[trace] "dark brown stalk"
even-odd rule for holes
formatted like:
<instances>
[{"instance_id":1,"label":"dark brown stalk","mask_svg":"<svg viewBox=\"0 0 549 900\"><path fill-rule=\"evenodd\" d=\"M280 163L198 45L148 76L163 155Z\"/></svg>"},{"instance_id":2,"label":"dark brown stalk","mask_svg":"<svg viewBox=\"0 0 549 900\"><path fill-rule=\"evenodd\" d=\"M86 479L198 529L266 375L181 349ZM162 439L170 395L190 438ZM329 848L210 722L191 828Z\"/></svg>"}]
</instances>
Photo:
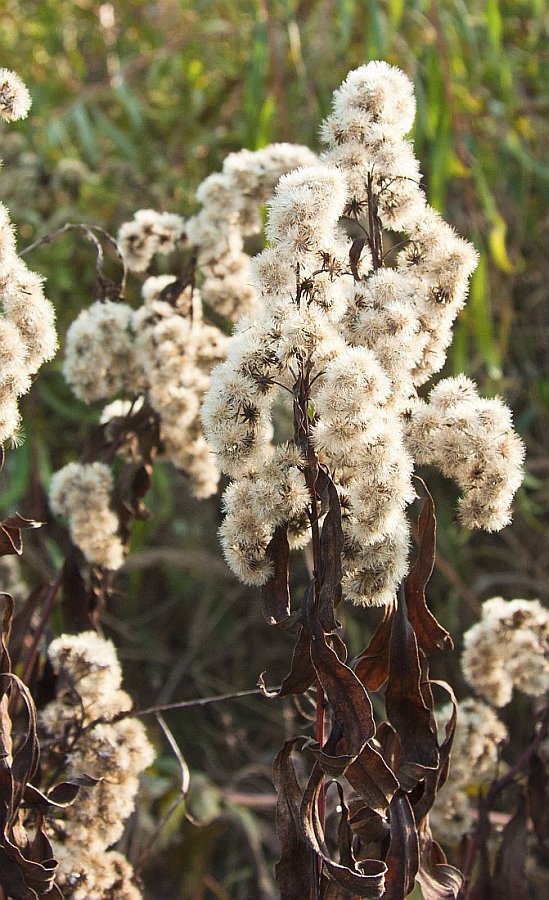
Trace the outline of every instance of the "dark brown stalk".
<instances>
[{"instance_id":1,"label":"dark brown stalk","mask_svg":"<svg viewBox=\"0 0 549 900\"><path fill-rule=\"evenodd\" d=\"M318 473L318 460L310 438L310 427L309 410L312 361L308 358L300 360L300 368L294 391L294 416L295 438L306 459L304 474L311 501L309 513L312 535L311 539L313 563L312 582L313 591L312 602L314 613L318 615L321 573L322 569L320 531L318 517L318 507L316 485ZM316 679L316 711L315 736L320 748L325 744L325 698L324 691L319 679ZM323 783L319 792L318 812L321 825L324 830L326 817L326 804L325 787ZM322 867L322 862L318 857L314 862L314 870L317 876L314 880L316 884L315 891L319 889Z\"/></svg>"},{"instance_id":2,"label":"dark brown stalk","mask_svg":"<svg viewBox=\"0 0 549 900\"><path fill-rule=\"evenodd\" d=\"M50 587L47 595L45 599L40 621L35 633L24 669L21 678L24 683L28 684L35 666L39 646L43 636L45 628L52 614L55 604L62 583L64 571L62 567L55 580Z\"/></svg>"}]
</instances>

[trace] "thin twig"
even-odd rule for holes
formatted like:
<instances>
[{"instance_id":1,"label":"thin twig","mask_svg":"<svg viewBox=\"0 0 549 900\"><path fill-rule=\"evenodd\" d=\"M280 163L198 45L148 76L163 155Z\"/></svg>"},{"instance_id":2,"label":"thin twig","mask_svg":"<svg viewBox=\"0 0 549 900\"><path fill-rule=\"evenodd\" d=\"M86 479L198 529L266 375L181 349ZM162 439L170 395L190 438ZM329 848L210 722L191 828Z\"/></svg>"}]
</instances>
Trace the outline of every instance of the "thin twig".
<instances>
[{"instance_id":1,"label":"thin twig","mask_svg":"<svg viewBox=\"0 0 549 900\"><path fill-rule=\"evenodd\" d=\"M190 781L190 771L173 734L166 722L161 713L156 713L156 719L163 732L178 763L180 770L180 787L178 795L158 823L154 833L148 843L141 851L135 866L136 871L140 872L148 858L153 847L157 841L163 829L182 802L184 803L189 789Z\"/></svg>"},{"instance_id":2,"label":"thin twig","mask_svg":"<svg viewBox=\"0 0 549 900\"><path fill-rule=\"evenodd\" d=\"M236 692L196 699L176 702L167 704L158 705L139 710L134 709L119 713L114 717L108 720L109 723L113 723L129 717L142 717L148 715L153 715L157 716L160 713L173 710L206 706L212 704L254 695L261 695L266 696L264 688L255 688ZM268 689L276 694L280 689L281 685ZM104 720L100 719L90 723L90 728Z\"/></svg>"}]
</instances>

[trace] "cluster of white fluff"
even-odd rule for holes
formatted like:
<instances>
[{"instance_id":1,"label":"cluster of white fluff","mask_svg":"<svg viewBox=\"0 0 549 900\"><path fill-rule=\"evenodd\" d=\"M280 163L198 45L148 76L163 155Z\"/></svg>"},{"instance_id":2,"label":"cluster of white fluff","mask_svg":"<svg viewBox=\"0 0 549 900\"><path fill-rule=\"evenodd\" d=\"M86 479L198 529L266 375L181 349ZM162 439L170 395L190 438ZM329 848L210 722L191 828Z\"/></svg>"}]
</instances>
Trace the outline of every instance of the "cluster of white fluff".
<instances>
[{"instance_id":1,"label":"cluster of white fluff","mask_svg":"<svg viewBox=\"0 0 549 900\"><path fill-rule=\"evenodd\" d=\"M68 329L65 352L64 375L74 394L86 403L122 396L128 400L125 406L109 404L102 417L103 422L137 408L134 401L140 396L146 396L150 405L159 416L161 444L159 458L170 460L185 473L195 496L203 498L216 492L219 475L213 455L207 446L199 425L198 411L205 391L209 385L209 373L213 365L225 356L227 338L217 326L207 324L202 317L199 289L177 290L175 276L166 275L147 279L143 285L143 304L136 311L124 302L98 301L81 313ZM163 298L163 291L172 287L174 295L169 302Z\"/></svg>"},{"instance_id":2,"label":"cluster of white fluff","mask_svg":"<svg viewBox=\"0 0 549 900\"><path fill-rule=\"evenodd\" d=\"M465 633L462 666L465 677L473 688L494 706L501 707L510 702L514 688L532 697L544 697L549 690L549 612L536 600L529 601L521 599L506 601L500 597L494 597L483 603L481 620Z\"/></svg>"},{"instance_id":3,"label":"cluster of white fluff","mask_svg":"<svg viewBox=\"0 0 549 900\"><path fill-rule=\"evenodd\" d=\"M189 242L198 248L198 266L204 280L201 286L203 299L220 314L233 321L241 314L251 312L257 302L250 272L250 258L244 249L244 238L259 233L262 228L262 205L270 198L281 175L299 166L314 165L318 160L307 147L282 143L268 146L258 151L243 150L229 155L224 161L222 172L213 174L204 180L197 190L197 198L202 205L200 212L186 223L186 231Z\"/></svg>"},{"instance_id":4,"label":"cluster of white fluff","mask_svg":"<svg viewBox=\"0 0 549 900\"><path fill-rule=\"evenodd\" d=\"M67 518L72 542L79 547L89 563L111 570L118 569L124 561L124 547L118 534L119 520L110 507L113 484L113 479L110 467L100 462L85 464L73 462L56 472L50 482L49 495L50 505L54 513Z\"/></svg>"},{"instance_id":5,"label":"cluster of white fluff","mask_svg":"<svg viewBox=\"0 0 549 900\"><path fill-rule=\"evenodd\" d=\"M160 457L171 461L187 475L193 495L205 499L217 490L219 475L215 459L205 440L198 414L212 366L226 356L227 338L218 327L205 322L202 315L203 299L219 314L234 317L244 309L251 309L256 295L251 283L249 256L244 251L243 238L262 230L261 206L271 194L280 175L298 164L311 164L316 158L307 148L278 143L257 152L243 151L227 156L222 172L211 176L198 187L197 198L203 206L198 214L185 222L180 216L146 210L139 210L132 221L120 227L118 245L128 268L139 273L147 269L155 253L167 253L187 243L197 250L197 277L203 288L178 289L175 275L152 276L143 283L143 305L135 311L125 302L98 301L80 314L68 329L63 373L75 396L87 403L123 396L131 401L143 394L160 418ZM102 419L105 423L110 415L124 414L124 408L109 406Z\"/></svg>"},{"instance_id":6,"label":"cluster of white fluff","mask_svg":"<svg viewBox=\"0 0 549 900\"><path fill-rule=\"evenodd\" d=\"M522 479L523 444L513 429L511 411L499 398L490 399L480 397L473 382L464 376L442 380L430 393L428 402L418 400L407 427L407 443L418 463L436 464L443 474L456 480L463 493L459 503L459 518L469 528L482 527L489 531L499 530L511 521L510 505Z\"/></svg>"},{"instance_id":7,"label":"cluster of white fluff","mask_svg":"<svg viewBox=\"0 0 549 900\"><path fill-rule=\"evenodd\" d=\"M403 511L414 495L411 483L411 460L403 447L399 418L388 402L392 385L374 354L368 348L348 346L338 325L345 307L342 291L352 286L352 276L346 272L348 245L338 225L347 197L344 175L334 167L321 165L298 170L281 178L269 207L268 234L272 245L255 260L255 279L263 301L261 312L240 321L229 346L228 360L213 371L211 388L202 411L206 432L223 470L235 480L224 496L226 516L220 533L226 558L235 573L248 584L263 584L272 570L265 552L277 526L287 523L300 544L305 538L310 499L303 477L304 460L295 446L272 449L271 407L279 385L292 392L298 369L305 360L310 365L311 438L321 461L328 465L345 496L345 530L347 539L345 593L358 602L387 603L405 570L408 533Z\"/></svg>"},{"instance_id":8,"label":"cluster of white fluff","mask_svg":"<svg viewBox=\"0 0 549 900\"><path fill-rule=\"evenodd\" d=\"M0 444L16 436L20 423L18 398L29 390L32 376L44 362L52 358L57 346L53 307L44 295L42 279L38 274L30 271L17 254L13 227L6 207L0 203ZM6 69L0 69L0 118L10 122L25 117L30 107L30 99L27 89L16 74Z\"/></svg>"},{"instance_id":9,"label":"cluster of white fluff","mask_svg":"<svg viewBox=\"0 0 549 900\"><path fill-rule=\"evenodd\" d=\"M151 209L142 209L135 213L133 220L122 225L118 234L118 246L127 266L133 272L144 272L148 267L153 257L157 254L168 254L184 244L185 236L185 223L183 218L178 215L164 212L159 213Z\"/></svg>"},{"instance_id":10,"label":"cluster of white fluff","mask_svg":"<svg viewBox=\"0 0 549 900\"><path fill-rule=\"evenodd\" d=\"M15 121L25 118L28 114L32 102L29 92L24 83L17 74L12 71L5 68L0 68L0 118L9 123Z\"/></svg>"},{"instance_id":11,"label":"cluster of white fluff","mask_svg":"<svg viewBox=\"0 0 549 900\"><path fill-rule=\"evenodd\" d=\"M456 846L464 835L470 832L473 822L479 791L496 776L500 747L507 737L507 730L490 707L480 701L469 698L459 704L449 775L447 781L438 794L429 817L436 837L446 843ZM440 721L445 721L452 714L449 706L440 711Z\"/></svg>"},{"instance_id":12,"label":"cluster of white fluff","mask_svg":"<svg viewBox=\"0 0 549 900\"><path fill-rule=\"evenodd\" d=\"M277 478L273 461L271 407L279 386L293 393L300 365L310 367L310 438L320 461L328 466L341 493L346 541L344 593L356 603L383 604L390 601L406 570L409 529L404 511L414 496L411 481L413 462L432 462L457 479L464 493L460 509L464 524L494 529L508 523L510 501L521 479L522 445L512 430L509 412L499 400L481 400L467 379L441 381L427 403L417 398L417 388L442 366L456 314L465 302L468 280L476 264L476 251L427 206L412 148L404 137L414 119L413 85L400 70L375 61L351 73L334 96L333 111L321 130L329 146L320 165L301 168L281 178L268 209L267 235L271 244L253 263L254 284L260 297L257 312L238 321L226 362L215 368L203 411L206 434L224 472L235 480L225 497L226 517L221 534L225 555L234 572L247 583L258 585L266 582L272 569L265 551L277 525L306 520L307 502L271 513L251 484L269 484L269 494L281 489L286 475ZM379 239L382 228L404 231L410 238L389 269ZM342 229L344 219L353 219L369 238L357 259L357 247ZM428 416L435 422L430 452L421 444L421 431ZM465 383L469 399L466 411L441 401L460 394ZM294 476L306 463L293 463ZM243 510L243 496L249 497L249 509Z\"/></svg>"},{"instance_id":13,"label":"cluster of white fluff","mask_svg":"<svg viewBox=\"0 0 549 900\"><path fill-rule=\"evenodd\" d=\"M280 176L298 166L314 164L317 160L316 155L305 147L282 143L272 145L257 151L244 150L229 155L225 160L222 171L211 175L197 187L196 197L201 205L200 211L186 221L178 216L146 210L137 211L133 220L121 226L118 236L119 247L128 269L138 272L146 271L155 253L167 253L186 244L197 249L197 273L200 279L203 299L219 313L232 320L243 312L250 312L257 297L251 283L249 255L244 251L244 239L260 232L262 228L262 205L269 199Z\"/></svg>"},{"instance_id":14,"label":"cluster of white fluff","mask_svg":"<svg viewBox=\"0 0 549 900\"><path fill-rule=\"evenodd\" d=\"M110 721L119 713L131 709L131 697L121 689L121 670L114 645L92 631L76 635L64 635L53 641L49 649L49 657L58 679L56 699L44 708L40 720L43 748L49 749L52 765L56 765L55 749L64 753L62 777L68 781L85 776L97 779L97 784L81 788L73 804L64 809L60 817L51 822L51 838L59 868L57 882L65 897L74 900L139 900L142 895L132 879L132 867L122 854L109 849L122 835L125 821L134 809L139 774L153 762L155 754L141 722L134 718L124 718L117 722Z\"/></svg>"}]
</instances>

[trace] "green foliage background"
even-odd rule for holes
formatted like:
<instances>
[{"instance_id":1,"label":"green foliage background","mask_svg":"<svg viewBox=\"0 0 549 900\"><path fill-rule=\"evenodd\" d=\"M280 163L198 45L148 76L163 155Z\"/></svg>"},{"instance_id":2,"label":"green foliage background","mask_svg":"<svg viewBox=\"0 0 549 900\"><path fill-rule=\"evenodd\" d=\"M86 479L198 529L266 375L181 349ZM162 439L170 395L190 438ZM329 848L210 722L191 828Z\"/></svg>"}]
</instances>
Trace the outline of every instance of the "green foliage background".
<instances>
[{"instance_id":1,"label":"green foliage background","mask_svg":"<svg viewBox=\"0 0 549 900\"><path fill-rule=\"evenodd\" d=\"M0 64L20 73L35 98L29 120L0 131L0 194L18 225L20 248L68 221L95 223L112 232L139 207L191 213L195 188L233 150L285 139L318 148L317 126L329 107L331 94L350 69L376 57L401 66L415 82L418 108L414 137L430 202L481 252L467 309L460 317L447 371L467 371L487 394L502 393L509 401L528 449L527 476L517 502L515 523L498 536L468 535L453 522L455 492L431 473L425 473L437 501L440 556L429 599L444 625L454 634L457 647L484 599L495 594L547 599L549 464L547 416L549 401L547 288L549 227L548 12L543 0L161 0L119 0L112 4L89 0L4 0L0 10ZM135 527L132 557L103 623L122 649L129 688L140 705L252 687L261 670L273 684L288 666L289 639L268 632L254 594L236 585L223 565L217 545L218 501L196 504L177 472L158 467L150 500L152 519ZM178 795L177 763L158 734L161 757L146 785L146 802L126 838L133 859L145 852L144 874L151 898L272 897L270 864L276 853L269 768L272 757L291 725L293 712L254 698L206 710L171 714L170 722L193 774L189 805L202 830L183 820L183 806L172 816L149 854L146 847L162 815ZM26 441L8 454L0 485L2 510L48 518L43 489L52 471L76 456L97 413L74 401L61 380L61 355L41 373L24 407ZM33 251L26 260L47 277L48 294L57 308L61 337L79 310L95 300L93 250L74 235ZM56 542L50 533L36 545L29 541L26 563L31 585L50 578L62 560L62 535ZM375 612L345 611L350 651L359 651L376 624ZM527 710L516 700L506 715L512 732L511 755L528 733ZM457 653L437 663L438 670L461 689ZM297 565L296 591L307 576Z\"/></svg>"}]
</instances>

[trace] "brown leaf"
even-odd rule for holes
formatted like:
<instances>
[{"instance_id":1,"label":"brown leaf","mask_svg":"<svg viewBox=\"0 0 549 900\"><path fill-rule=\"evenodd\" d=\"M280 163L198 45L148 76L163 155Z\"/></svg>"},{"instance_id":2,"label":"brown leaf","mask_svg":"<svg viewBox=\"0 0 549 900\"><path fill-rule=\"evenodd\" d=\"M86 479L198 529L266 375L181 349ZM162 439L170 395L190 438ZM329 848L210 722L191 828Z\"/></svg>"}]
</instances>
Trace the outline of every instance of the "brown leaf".
<instances>
[{"instance_id":1,"label":"brown leaf","mask_svg":"<svg viewBox=\"0 0 549 900\"><path fill-rule=\"evenodd\" d=\"M527 857L527 823L526 804L525 795L521 793L517 811L505 827L501 844L496 858L492 880L492 894L500 900L527 900L529 893L525 873L525 865Z\"/></svg>"},{"instance_id":2,"label":"brown leaf","mask_svg":"<svg viewBox=\"0 0 549 900\"><path fill-rule=\"evenodd\" d=\"M358 237L354 239L349 252L349 258L351 271L355 279L359 280L360 278L358 270L358 264L367 239L364 237Z\"/></svg>"},{"instance_id":3,"label":"brown leaf","mask_svg":"<svg viewBox=\"0 0 549 900\"><path fill-rule=\"evenodd\" d=\"M371 701L364 687L350 668L340 660L336 652L328 644L320 623L312 615L308 624L311 635L311 658L317 675L332 709L334 722L340 726L342 734L338 747L339 754L356 757L375 732Z\"/></svg>"},{"instance_id":4,"label":"brown leaf","mask_svg":"<svg viewBox=\"0 0 549 900\"><path fill-rule=\"evenodd\" d=\"M390 638L394 613L394 607L385 607L384 616L377 628L367 648L357 658L353 666L356 675L366 688L372 691L378 691L386 681L389 675L389 654Z\"/></svg>"},{"instance_id":5,"label":"brown leaf","mask_svg":"<svg viewBox=\"0 0 549 900\"><path fill-rule=\"evenodd\" d=\"M4 555L13 554L21 555L22 551L22 539L21 530L39 528L43 523L33 520L24 518L17 513L16 514L0 522L0 556Z\"/></svg>"},{"instance_id":6,"label":"brown leaf","mask_svg":"<svg viewBox=\"0 0 549 900\"><path fill-rule=\"evenodd\" d=\"M423 900L455 900L459 895L463 885L463 877L457 869L447 863L445 855L439 845L433 839L426 819L419 828L420 864L419 871L416 877L422 892Z\"/></svg>"},{"instance_id":7,"label":"brown leaf","mask_svg":"<svg viewBox=\"0 0 549 900\"><path fill-rule=\"evenodd\" d=\"M386 859L387 869L385 887L384 900L402 900L410 893L413 888L419 864L419 849L415 821L409 800L400 788L393 796L389 809L390 835L390 843Z\"/></svg>"},{"instance_id":8,"label":"brown leaf","mask_svg":"<svg viewBox=\"0 0 549 900\"><path fill-rule=\"evenodd\" d=\"M299 738L286 742L275 758L273 766L273 780L278 799L277 804L276 822L281 851L280 859L275 868L276 878L280 891L281 900L303 900L310 895L311 853L305 842L301 831L300 812L302 793L291 758L292 750Z\"/></svg>"},{"instance_id":9,"label":"brown leaf","mask_svg":"<svg viewBox=\"0 0 549 900\"><path fill-rule=\"evenodd\" d=\"M383 814L387 809L395 792L399 786L398 782L390 768L386 764L381 755L369 742L364 747L357 758L346 770L345 775L350 784L360 797L373 810Z\"/></svg>"},{"instance_id":10,"label":"brown leaf","mask_svg":"<svg viewBox=\"0 0 549 900\"><path fill-rule=\"evenodd\" d=\"M438 768L439 758L433 712L425 704L421 684L421 670L416 639L408 618L404 593L401 588L397 609L393 619L390 646L390 670L385 697L385 702L388 720L394 727L399 739L401 748L400 766L396 775L404 790L411 790L425 775L426 770Z\"/></svg>"},{"instance_id":11,"label":"brown leaf","mask_svg":"<svg viewBox=\"0 0 549 900\"><path fill-rule=\"evenodd\" d=\"M274 570L272 576L261 589L261 596L263 608L263 614L268 623L274 625L279 625L287 619L290 613L289 566L289 555L290 551L286 525L281 525L276 528L272 539L266 549L266 555L273 563Z\"/></svg>"},{"instance_id":12,"label":"brown leaf","mask_svg":"<svg viewBox=\"0 0 549 900\"><path fill-rule=\"evenodd\" d=\"M426 605L425 588L431 576L434 567L436 548L436 522L432 497L423 481L415 479L421 483L426 495L419 517L417 530L418 552L415 560L406 579L406 599L408 607L408 616L414 630L419 647L426 653L453 648L453 643L449 634L438 622Z\"/></svg>"},{"instance_id":13,"label":"brown leaf","mask_svg":"<svg viewBox=\"0 0 549 900\"><path fill-rule=\"evenodd\" d=\"M382 842L388 834L389 828L387 820L373 810L361 800L352 800L349 802L350 818L351 824L353 831L360 839L361 851L363 846L370 844L378 844Z\"/></svg>"},{"instance_id":14,"label":"brown leaf","mask_svg":"<svg viewBox=\"0 0 549 900\"><path fill-rule=\"evenodd\" d=\"M445 737L439 749L439 763L437 769L427 770L423 781L421 794L412 803L416 820L419 824L428 813L432 807L438 792L447 780L449 768L451 750L455 733L458 709L458 703L452 688L445 682L432 680L431 684L441 687L449 696L452 707L452 713L445 726Z\"/></svg>"},{"instance_id":15,"label":"brown leaf","mask_svg":"<svg viewBox=\"0 0 549 900\"><path fill-rule=\"evenodd\" d=\"M341 581L342 577L342 555L344 547L344 540L341 522L341 511L339 497L333 481L321 468L317 480L317 484L327 495L328 507L322 528L321 539L321 585L318 600L318 617L325 632L333 632L340 624L335 617L335 610L341 601L342 597Z\"/></svg>"},{"instance_id":16,"label":"brown leaf","mask_svg":"<svg viewBox=\"0 0 549 900\"><path fill-rule=\"evenodd\" d=\"M337 862L332 858L325 841L325 837L319 814L319 796L322 790L324 775L319 765L315 764L304 793L301 808L301 822L303 833L308 844L322 860L328 872L337 883L358 898L380 898L383 893L386 865L380 860L366 860L354 869ZM300 900L309 895L301 893Z\"/></svg>"},{"instance_id":17,"label":"brown leaf","mask_svg":"<svg viewBox=\"0 0 549 900\"><path fill-rule=\"evenodd\" d=\"M278 696L286 696L290 694L300 694L305 692L311 685L314 681L316 676L314 667L312 663L310 649L310 637L303 627L300 627L297 641L294 649L290 671L285 677L282 683Z\"/></svg>"}]
</instances>

